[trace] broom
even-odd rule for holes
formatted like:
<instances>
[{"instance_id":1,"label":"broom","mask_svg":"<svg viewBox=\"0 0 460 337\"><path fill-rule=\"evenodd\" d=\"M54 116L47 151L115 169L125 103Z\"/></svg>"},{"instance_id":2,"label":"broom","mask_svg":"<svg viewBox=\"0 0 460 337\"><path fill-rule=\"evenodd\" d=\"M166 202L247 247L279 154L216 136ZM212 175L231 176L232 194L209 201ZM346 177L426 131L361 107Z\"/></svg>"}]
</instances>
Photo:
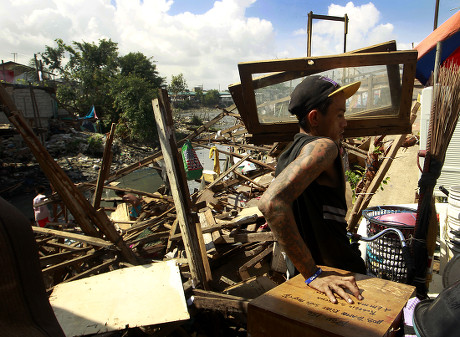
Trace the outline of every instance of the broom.
<instances>
[{"instance_id":1,"label":"broom","mask_svg":"<svg viewBox=\"0 0 460 337\"><path fill-rule=\"evenodd\" d=\"M432 201L434 187L440 175L444 162L447 149L457 124L460 110L460 69L458 65L448 65L440 68L433 90L433 102L430 116L429 137L425 159L424 169L419 183L420 193L414 238L412 245L412 253L415 269L408 270L408 282L416 286L418 298L427 298L427 293L426 278L427 274L428 250L429 246L432 254L434 246L432 243L427 243L428 232L433 233L433 226L437 225L436 217L433 217L434 205Z\"/></svg>"}]
</instances>

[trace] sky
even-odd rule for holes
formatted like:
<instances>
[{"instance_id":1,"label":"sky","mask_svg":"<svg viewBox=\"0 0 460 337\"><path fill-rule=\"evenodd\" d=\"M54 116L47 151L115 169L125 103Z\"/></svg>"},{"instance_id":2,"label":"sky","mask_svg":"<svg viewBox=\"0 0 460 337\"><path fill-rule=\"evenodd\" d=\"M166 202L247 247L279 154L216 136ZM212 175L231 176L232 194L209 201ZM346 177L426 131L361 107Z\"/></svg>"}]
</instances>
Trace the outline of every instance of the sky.
<instances>
[{"instance_id":1,"label":"sky","mask_svg":"<svg viewBox=\"0 0 460 337\"><path fill-rule=\"evenodd\" d=\"M45 46L56 46L55 39L60 38L67 44L84 41L97 43L101 39L110 39L118 44L120 56L132 52L141 52L155 61L159 73L169 85L172 75L183 74L190 89L200 85L206 90L213 89L226 90L229 85L240 81L237 66L240 62L306 57L307 34L306 29L308 13L343 17L346 12L349 19L347 46L348 51L395 39L399 50L412 49L433 31L436 0L375 0L371 1L285 0L57 0L0 0L0 61L15 61L26 65L35 54L45 51ZM344 22L313 20L312 37L312 57L338 54L343 52ZM438 27L460 9L460 0L439 0Z\"/></svg>"}]
</instances>

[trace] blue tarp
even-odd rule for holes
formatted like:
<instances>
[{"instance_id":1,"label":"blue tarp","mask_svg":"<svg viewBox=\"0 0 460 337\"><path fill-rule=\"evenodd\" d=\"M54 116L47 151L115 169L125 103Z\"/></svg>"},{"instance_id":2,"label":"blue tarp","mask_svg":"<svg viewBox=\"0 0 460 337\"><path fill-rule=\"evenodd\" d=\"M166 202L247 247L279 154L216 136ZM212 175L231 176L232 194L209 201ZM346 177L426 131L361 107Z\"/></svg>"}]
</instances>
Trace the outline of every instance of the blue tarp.
<instances>
[{"instance_id":1,"label":"blue tarp","mask_svg":"<svg viewBox=\"0 0 460 337\"><path fill-rule=\"evenodd\" d=\"M78 120L82 120L95 118L98 119L97 115L96 114L94 105L93 105L90 111L87 115L83 117L79 117Z\"/></svg>"}]
</instances>

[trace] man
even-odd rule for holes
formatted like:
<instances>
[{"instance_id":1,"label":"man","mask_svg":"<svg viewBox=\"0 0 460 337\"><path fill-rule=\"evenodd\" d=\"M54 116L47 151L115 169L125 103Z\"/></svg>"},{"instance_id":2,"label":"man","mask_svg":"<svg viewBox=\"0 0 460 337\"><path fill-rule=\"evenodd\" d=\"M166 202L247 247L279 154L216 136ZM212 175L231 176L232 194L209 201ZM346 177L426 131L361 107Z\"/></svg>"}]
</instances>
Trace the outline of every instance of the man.
<instances>
[{"instance_id":1,"label":"man","mask_svg":"<svg viewBox=\"0 0 460 337\"><path fill-rule=\"evenodd\" d=\"M50 213L48 208L47 205L39 205L46 200L46 196L44 195L45 191L44 187L40 185L35 188L35 192L38 194L33 198L33 203L34 215L37 226L44 227L45 227L48 222L50 222Z\"/></svg>"},{"instance_id":2,"label":"man","mask_svg":"<svg viewBox=\"0 0 460 337\"><path fill-rule=\"evenodd\" d=\"M345 119L346 100L358 90L360 82L341 87L331 79L321 76L307 76L292 92L289 107L290 113L296 115L299 121L300 131L295 135L293 144L279 157L275 174L276 178L270 185L260 200L259 206L282 249L295 267L303 276L307 285L326 294L332 303L337 303L334 293L351 303L354 301L345 290L348 289L357 299L362 299L353 276L343 277L322 271L316 264L320 264L360 273L366 273L364 262L360 257L357 249L352 248L346 235L346 225L345 216L347 209L345 197L345 181L339 146L347 123Z\"/></svg>"},{"instance_id":3,"label":"man","mask_svg":"<svg viewBox=\"0 0 460 337\"><path fill-rule=\"evenodd\" d=\"M126 193L126 192L121 190L117 190L116 189L115 194L122 198L123 201L131 204L132 206L129 211L130 218L133 220L137 219L140 215L142 209L141 200L141 199L134 195L130 193Z\"/></svg>"}]
</instances>

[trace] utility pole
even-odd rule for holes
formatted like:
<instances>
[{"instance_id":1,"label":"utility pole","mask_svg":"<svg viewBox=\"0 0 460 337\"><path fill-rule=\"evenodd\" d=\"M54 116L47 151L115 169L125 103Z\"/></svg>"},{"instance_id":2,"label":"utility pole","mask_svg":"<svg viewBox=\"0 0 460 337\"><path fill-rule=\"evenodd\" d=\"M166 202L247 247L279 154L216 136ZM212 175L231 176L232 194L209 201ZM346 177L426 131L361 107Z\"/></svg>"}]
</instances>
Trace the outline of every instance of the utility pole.
<instances>
[{"instance_id":1,"label":"utility pole","mask_svg":"<svg viewBox=\"0 0 460 337\"><path fill-rule=\"evenodd\" d=\"M433 30L437 29L438 21L439 4L439 0L436 0L435 10L434 21L434 26Z\"/></svg>"},{"instance_id":2,"label":"utility pole","mask_svg":"<svg viewBox=\"0 0 460 337\"><path fill-rule=\"evenodd\" d=\"M16 55L19 53L10 53L13 54L13 59L15 63L16 61Z\"/></svg>"}]
</instances>

